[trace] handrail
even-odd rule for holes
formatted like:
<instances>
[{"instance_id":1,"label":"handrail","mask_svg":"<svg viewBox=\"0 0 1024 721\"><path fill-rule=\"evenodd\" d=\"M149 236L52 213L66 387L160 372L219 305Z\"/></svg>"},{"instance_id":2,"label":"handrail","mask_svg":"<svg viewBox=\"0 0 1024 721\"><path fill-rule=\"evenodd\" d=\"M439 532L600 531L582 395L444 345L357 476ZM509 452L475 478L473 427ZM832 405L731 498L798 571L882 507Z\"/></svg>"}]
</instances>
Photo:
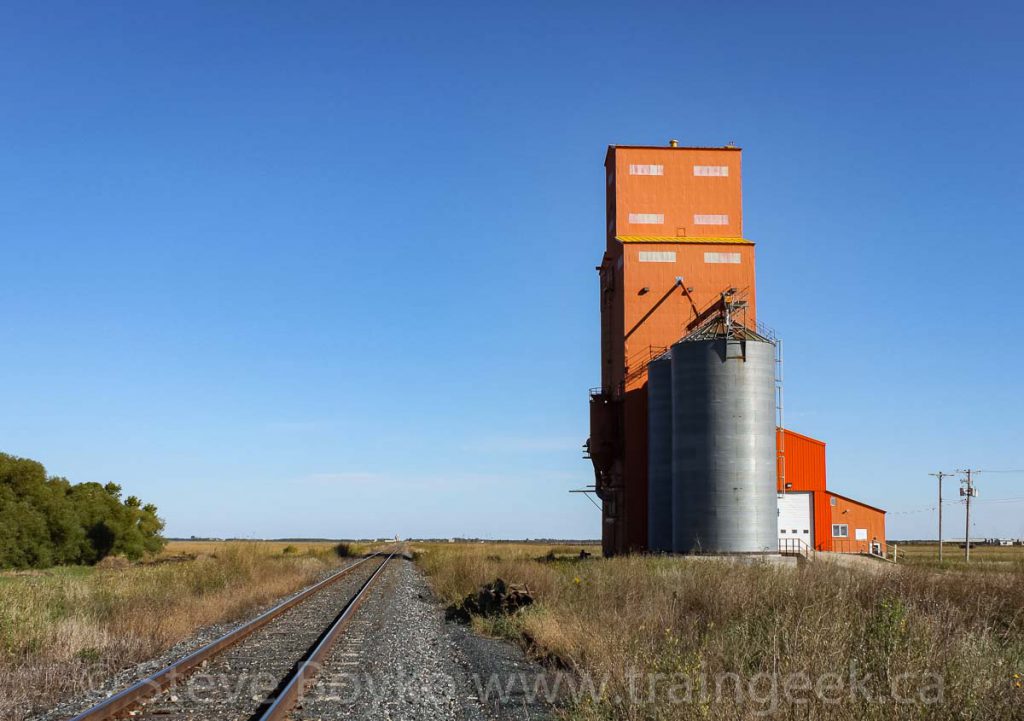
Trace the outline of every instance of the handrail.
<instances>
[{"instance_id":1,"label":"handrail","mask_svg":"<svg viewBox=\"0 0 1024 721\"><path fill-rule=\"evenodd\" d=\"M816 550L801 538L779 538L779 552L781 555L802 556L812 561L816 556Z\"/></svg>"},{"instance_id":2,"label":"handrail","mask_svg":"<svg viewBox=\"0 0 1024 721\"><path fill-rule=\"evenodd\" d=\"M628 384L641 377L647 370L649 364L654 360L667 352L670 346L660 346L651 345L641 348L625 359L625 366L630 370L624 374L624 383Z\"/></svg>"}]
</instances>

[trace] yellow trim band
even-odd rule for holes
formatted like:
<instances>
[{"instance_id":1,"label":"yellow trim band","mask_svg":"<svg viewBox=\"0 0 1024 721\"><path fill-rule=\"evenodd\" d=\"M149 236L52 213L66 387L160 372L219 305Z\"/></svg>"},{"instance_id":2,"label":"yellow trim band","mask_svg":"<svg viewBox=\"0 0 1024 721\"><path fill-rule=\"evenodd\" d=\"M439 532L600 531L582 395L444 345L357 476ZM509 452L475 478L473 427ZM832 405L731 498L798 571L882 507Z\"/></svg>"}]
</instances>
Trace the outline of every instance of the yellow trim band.
<instances>
[{"instance_id":1,"label":"yellow trim band","mask_svg":"<svg viewBox=\"0 0 1024 721\"><path fill-rule=\"evenodd\" d=\"M753 241L740 237L687 237L665 236L616 236L616 240L625 243L675 243L698 244L730 244L753 245Z\"/></svg>"}]
</instances>

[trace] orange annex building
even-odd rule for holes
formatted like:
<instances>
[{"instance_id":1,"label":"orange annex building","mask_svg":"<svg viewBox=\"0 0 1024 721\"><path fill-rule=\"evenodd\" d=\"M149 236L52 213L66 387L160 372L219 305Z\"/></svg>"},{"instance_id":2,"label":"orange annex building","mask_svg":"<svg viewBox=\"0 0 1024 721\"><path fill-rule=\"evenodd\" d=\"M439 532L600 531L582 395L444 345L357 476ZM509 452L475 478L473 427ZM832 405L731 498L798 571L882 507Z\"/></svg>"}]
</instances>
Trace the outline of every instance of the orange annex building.
<instances>
[{"instance_id":1,"label":"orange annex building","mask_svg":"<svg viewBox=\"0 0 1024 721\"><path fill-rule=\"evenodd\" d=\"M829 490L826 483L826 443L787 429L778 429L777 440L779 457L778 480L779 506L779 544L795 541L804 543L818 551L884 554L886 550L885 533L885 511Z\"/></svg>"},{"instance_id":2,"label":"orange annex building","mask_svg":"<svg viewBox=\"0 0 1024 721\"><path fill-rule=\"evenodd\" d=\"M648 446L647 364L725 305L743 308L739 321L756 331L755 244L743 235L740 147L682 147L673 141L667 146L609 146L605 160L606 186L606 249L599 265L601 332L601 386L591 391L591 434L586 446L595 471L595 491L602 501L602 543L606 555L647 550L647 480ZM823 443L818 459L816 441L786 432L786 460L779 459L791 488L780 488L780 497L790 493L807 493L814 510L805 530L824 551L838 545L824 534L832 532L828 508L842 508L851 519L855 502L825 491ZM848 524L850 537L842 550L854 549L855 527ZM884 520L881 534L877 534L878 524L866 526L872 535L884 539ZM820 472L811 468L820 461ZM798 471L805 464L809 472Z\"/></svg>"}]
</instances>

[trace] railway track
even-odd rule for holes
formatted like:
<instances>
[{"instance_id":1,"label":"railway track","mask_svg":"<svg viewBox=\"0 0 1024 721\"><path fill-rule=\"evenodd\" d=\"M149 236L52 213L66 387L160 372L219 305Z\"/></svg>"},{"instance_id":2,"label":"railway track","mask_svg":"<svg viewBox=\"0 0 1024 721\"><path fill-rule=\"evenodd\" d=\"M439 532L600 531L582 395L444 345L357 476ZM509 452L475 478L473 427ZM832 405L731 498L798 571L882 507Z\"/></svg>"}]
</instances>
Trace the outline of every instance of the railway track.
<instances>
[{"instance_id":1,"label":"railway track","mask_svg":"<svg viewBox=\"0 0 1024 721\"><path fill-rule=\"evenodd\" d=\"M350 565L232 631L74 717L71 721L103 721L125 718L167 721L206 719L246 721L280 721L287 719L361 602L397 551L374 554Z\"/></svg>"}]
</instances>

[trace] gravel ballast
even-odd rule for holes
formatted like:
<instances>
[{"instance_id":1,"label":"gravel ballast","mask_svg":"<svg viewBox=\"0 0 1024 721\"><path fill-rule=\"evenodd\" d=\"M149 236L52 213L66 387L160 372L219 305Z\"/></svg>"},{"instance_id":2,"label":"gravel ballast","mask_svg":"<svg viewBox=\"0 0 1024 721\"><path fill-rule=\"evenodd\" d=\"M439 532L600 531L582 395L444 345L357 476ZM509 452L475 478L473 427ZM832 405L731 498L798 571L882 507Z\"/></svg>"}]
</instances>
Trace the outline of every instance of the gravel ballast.
<instances>
[{"instance_id":1,"label":"gravel ballast","mask_svg":"<svg viewBox=\"0 0 1024 721\"><path fill-rule=\"evenodd\" d=\"M420 570L407 558L396 556L369 594L326 661L318 682L310 689L292 717L307 721L345 719L436 720L445 719L542 719L550 716L550 707L545 697L529 698L538 679L549 679L545 669L527 660L521 650L507 642L479 637L463 626L444 621L444 608L435 600Z\"/></svg>"}]
</instances>

